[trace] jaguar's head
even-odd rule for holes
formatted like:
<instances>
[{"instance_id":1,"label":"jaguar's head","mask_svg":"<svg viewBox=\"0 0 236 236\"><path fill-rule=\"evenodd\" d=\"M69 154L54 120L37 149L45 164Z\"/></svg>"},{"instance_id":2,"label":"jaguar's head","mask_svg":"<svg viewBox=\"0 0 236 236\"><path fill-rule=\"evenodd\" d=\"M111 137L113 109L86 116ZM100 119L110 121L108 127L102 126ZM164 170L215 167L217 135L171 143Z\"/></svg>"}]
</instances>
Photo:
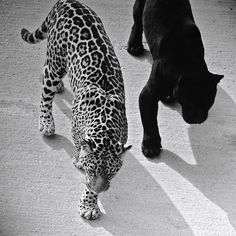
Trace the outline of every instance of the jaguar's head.
<instances>
[{"instance_id":1,"label":"jaguar's head","mask_svg":"<svg viewBox=\"0 0 236 236\"><path fill-rule=\"evenodd\" d=\"M84 168L86 177L86 186L91 190L97 193L101 193L109 189L111 179L113 179L116 175L120 169L123 163L123 155L125 151L132 147L131 146L125 147L119 143L115 146L108 145L108 147L101 144L96 144L91 140L83 140L81 143L81 147L80 154L85 160Z\"/></svg>"}]
</instances>

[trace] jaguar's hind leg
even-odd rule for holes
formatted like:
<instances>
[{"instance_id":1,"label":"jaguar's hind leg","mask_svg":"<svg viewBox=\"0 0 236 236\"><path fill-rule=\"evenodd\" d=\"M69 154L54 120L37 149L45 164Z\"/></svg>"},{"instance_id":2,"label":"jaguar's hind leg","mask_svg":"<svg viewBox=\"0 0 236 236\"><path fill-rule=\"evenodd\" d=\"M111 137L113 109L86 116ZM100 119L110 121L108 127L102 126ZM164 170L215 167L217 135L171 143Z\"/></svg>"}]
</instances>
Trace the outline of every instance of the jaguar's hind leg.
<instances>
[{"instance_id":1,"label":"jaguar's hind leg","mask_svg":"<svg viewBox=\"0 0 236 236\"><path fill-rule=\"evenodd\" d=\"M40 114L39 129L42 133L43 134L49 136L54 134L55 132L55 126L53 117L52 112L52 103L56 92L60 92L64 87L62 81L62 79L65 73L61 73L61 69L59 72L55 70L53 70L53 66L49 65L45 62L44 70L44 74L42 82L41 97L40 110Z\"/></svg>"}]
</instances>

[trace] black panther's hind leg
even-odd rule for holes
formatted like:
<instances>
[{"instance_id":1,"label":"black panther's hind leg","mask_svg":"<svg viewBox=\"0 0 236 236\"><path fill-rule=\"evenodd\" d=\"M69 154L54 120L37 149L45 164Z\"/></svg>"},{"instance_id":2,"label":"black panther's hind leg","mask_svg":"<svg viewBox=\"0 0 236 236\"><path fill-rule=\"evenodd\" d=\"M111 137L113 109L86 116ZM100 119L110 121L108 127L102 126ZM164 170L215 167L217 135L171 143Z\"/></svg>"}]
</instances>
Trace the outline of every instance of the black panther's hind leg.
<instances>
[{"instance_id":1,"label":"black panther's hind leg","mask_svg":"<svg viewBox=\"0 0 236 236\"><path fill-rule=\"evenodd\" d=\"M145 0L136 0L133 9L133 15L134 23L132 27L131 33L128 42L128 46L127 51L132 55L137 56L142 54L143 52L142 36L143 30L142 19L143 9L145 4Z\"/></svg>"}]
</instances>

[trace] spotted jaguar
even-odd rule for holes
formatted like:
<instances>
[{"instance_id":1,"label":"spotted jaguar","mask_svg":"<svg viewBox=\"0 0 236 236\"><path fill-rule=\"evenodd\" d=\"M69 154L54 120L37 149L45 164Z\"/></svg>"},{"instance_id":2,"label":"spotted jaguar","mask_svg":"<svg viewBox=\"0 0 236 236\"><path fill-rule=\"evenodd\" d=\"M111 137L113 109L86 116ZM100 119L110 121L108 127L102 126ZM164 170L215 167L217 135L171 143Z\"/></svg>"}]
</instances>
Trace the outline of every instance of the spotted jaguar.
<instances>
[{"instance_id":1,"label":"spotted jaguar","mask_svg":"<svg viewBox=\"0 0 236 236\"><path fill-rule=\"evenodd\" d=\"M47 50L43 73L40 109L39 130L45 135L49 136L54 134L55 130L55 126L52 111L52 104L55 93L63 92L64 86L62 79L67 73L74 96L72 107L72 135L76 150L74 158L74 166L84 169L86 178L86 185L79 202L79 214L86 219L97 219L101 214L98 204L98 195L109 188L111 179L116 175L122 165L123 159L123 153L132 146L123 147L127 140L127 120L126 116L124 87L122 74L120 66L112 45L104 29L102 22L95 12L85 5L75 0L59 0L54 6L42 24L35 32L31 33L27 29L22 29L21 33L23 40L31 44L36 44L47 37Z\"/></svg>"}]
</instances>

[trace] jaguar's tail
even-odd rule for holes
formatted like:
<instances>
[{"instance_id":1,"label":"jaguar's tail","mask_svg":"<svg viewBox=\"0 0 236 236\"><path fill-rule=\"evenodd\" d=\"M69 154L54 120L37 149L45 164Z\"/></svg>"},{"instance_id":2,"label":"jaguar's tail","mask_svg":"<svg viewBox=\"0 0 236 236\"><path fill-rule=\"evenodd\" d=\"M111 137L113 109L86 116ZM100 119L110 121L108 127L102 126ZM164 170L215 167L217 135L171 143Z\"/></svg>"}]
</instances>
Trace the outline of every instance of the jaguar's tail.
<instances>
[{"instance_id":1,"label":"jaguar's tail","mask_svg":"<svg viewBox=\"0 0 236 236\"><path fill-rule=\"evenodd\" d=\"M21 31L21 35L23 40L31 44L35 44L41 41L46 38L47 38L48 33L50 29L54 24L56 20L56 16L55 11L56 5L55 5L46 18L42 24L36 31L31 33L26 29L23 28Z\"/></svg>"},{"instance_id":2,"label":"jaguar's tail","mask_svg":"<svg viewBox=\"0 0 236 236\"><path fill-rule=\"evenodd\" d=\"M34 32L32 33L28 31L29 30L23 28L21 31L21 33L22 39L28 43L33 44L35 44L41 41L47 37L48 27L45 22L45 20L42 25Z\"/></svg>"}]
</instances>

